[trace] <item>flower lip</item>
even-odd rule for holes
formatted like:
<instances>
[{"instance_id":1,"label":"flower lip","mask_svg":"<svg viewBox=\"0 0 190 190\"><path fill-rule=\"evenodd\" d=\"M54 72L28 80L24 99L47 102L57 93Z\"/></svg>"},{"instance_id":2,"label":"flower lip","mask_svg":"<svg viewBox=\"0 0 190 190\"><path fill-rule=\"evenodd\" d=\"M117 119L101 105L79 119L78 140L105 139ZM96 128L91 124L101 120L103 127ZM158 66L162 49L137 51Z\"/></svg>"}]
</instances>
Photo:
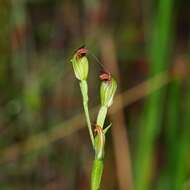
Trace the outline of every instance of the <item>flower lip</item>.
<instances>
[{"instance_id":1,"label":"flower lip","mask_svg":"<svg viewBox=\"0 0 190 190\"><path fill-rule=\"evenodd\" d=\"M77 57L80 58L86 55L88 51L88 49L83 46L84 47L80 47L76 52Z\"/></svg>"},{"instance_id":2,"label":"flower lip","mask_svg":"<svg viewBox=\"0 0 190 190\"><path fill-rule=\"evenodd\" d=\"M111 79L112 77L110 72L102 71L100 75L99 76L100 80L103 81L111 81Z\"/></svg>"}]
</instances>

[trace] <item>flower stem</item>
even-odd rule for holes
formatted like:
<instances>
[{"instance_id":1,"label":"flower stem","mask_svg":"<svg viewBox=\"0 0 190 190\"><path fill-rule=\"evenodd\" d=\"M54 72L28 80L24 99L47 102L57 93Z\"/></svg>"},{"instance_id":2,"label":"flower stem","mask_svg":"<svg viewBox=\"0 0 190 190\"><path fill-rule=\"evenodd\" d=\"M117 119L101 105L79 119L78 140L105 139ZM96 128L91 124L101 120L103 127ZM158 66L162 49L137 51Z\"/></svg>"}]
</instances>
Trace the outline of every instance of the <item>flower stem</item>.
<instances>
[{"instance_id":1,"label":"flower stem","mask_svg":"<svg viewBox=\"0 0 190 190\"><path fill-rule=\"evenodd\" d=\"M100 187L101 180L103 171L103 165L104 167L103 160L99 159L95 159L93 162L92 174L91 179L91 190L98 190Z\"/></svg>"},{"instance_id":2,"label":"flower stem","mask_svg":"<svg viewBox=\"0 0 190 190\"><path fill-rule=\"evenodd\" d=\"M93 162L92 172L91 179L91 190L98 190L100 187L103 171L104 164L103 160L103 156L104 157L102 153L104 153L104 143L101 148L101 158L100 159L98 154L100 153L98 150L96 153L95 158ZM97 120L96 122L97 126L101 127L103 129L108 108L105 106L101 106L101 107L98 114ZM96 136L95 141L95 151L98 147L97 143L99 136ZM104 138L105 138L105 134L103 131ZM101 142L99 143L103 143L105 142Z\"/></svg>"},{"instance_id":3,"label":"flower stem","mask_svg":"<svg viewBox=\"0 0 190 190\"><path fill-rule=\"evenodd\" d=\"M88 106L88 89L87 82L86 80L82 80L80 83L80 87L83 99L83 104L86 120L89 133L93 148L94 148L94 138L91 125L89 113Z\"/></svg>"}]
</instances>

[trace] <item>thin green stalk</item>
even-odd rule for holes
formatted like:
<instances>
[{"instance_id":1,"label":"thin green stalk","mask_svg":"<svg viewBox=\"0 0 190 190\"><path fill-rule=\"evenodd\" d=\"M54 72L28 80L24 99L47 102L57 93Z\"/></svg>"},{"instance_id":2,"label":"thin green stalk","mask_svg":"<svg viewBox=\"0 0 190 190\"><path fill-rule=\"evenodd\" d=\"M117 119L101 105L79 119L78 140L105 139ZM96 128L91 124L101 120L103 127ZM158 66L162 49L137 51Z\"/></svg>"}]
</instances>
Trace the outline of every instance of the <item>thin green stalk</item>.
<instances>
[{"instance_id":1,"label":"thin green stalk","mask_svg":"<svg viewBox=\"0 0 190 190\"><path fill-rule=\"evenodd\" d=\"M91 178L91 190L96 190L100 189L100 185L101 183L102 177L104 166L104 162L103 157L104 159L104 153L105 137L105 133L102 126L97 126L99 127L99 131L95 139L95 158L93 162ZM104 122L100 122L103 123L104 125Z\"/></svg>"},{"instance_id":2,"label":"thin green stalk","mask_svg":"<svg viewBox=\"0 0 190 190\"><path fill-rule=\"evenodd\" d=\"M167 111L167 124L165 129L166 137L166 154L167 162L164 168L161 172L160 178L158 180L158 185L157 190L166 189L172 189L172 190L176 189L176 190L181 188L176 188L176 182L177 180L175 179L176 165L178 157L177 155L180 154L179 132L180 117L180 107L181 109L180 102L182 97L181 96L181 81L179 80L173 80L169 86L169 89L167 103L168 108Z\"/></svg>"},{"instance_id":3,"label":"thin green stalk","mask_svg":"<svg viewBox=\"0 0 190 190\"><path fill-rule=\"evenodd\" d=\"M174 177L175 183L175 189L185 190L188 189L187 184L188 184L186 180L187 180L189 169L190 171L189 162L189 156L190 138L190 80L188 77L187 82L187 86L185 98L185 104L186 106L184 112L184 116L183 120L184 122L183 131L180 138L179 147L179 152L177 155L177 161L176 165L175 178ZM190 68L188 65L187 70L188 68L188 73L190 72ZM190 58L190 56L187 57ZM189 51L188 52L189 54Z\"/></svg>"},{"instance_id":4,"label":"thin green stalk","mask_svg":"<svg viewBox=\"0 0 190 190\"><path fill-rule=\"evenodd\" d=\"M86 80L82 80L80 83L80 87L83 99L83 104L86 120L88 129L92 145L94 148L94 138L92 130L90 118L88 106L88 89L87 82Z\"/></svg>"},{"instance_id":5,"label":"thin green stalk","mask_svg":"<svg viewBox=\"0 0 190 190\"><path fill-rule=\"evenodd\" d=\"M105 106L101 106L101 107L98 114L97 121L96 123L99 130L96 132L98 133L95 139L95 158L93 162L92 172L91 179L91 190L98 190L100 187L103 171L104 164L103 160L104 154L105 136L105 134L107 130L105 132L103 129L104 124L107 113L107 109L109 109Z\"/></svg>"},{"instance_id":6,"label":"thin green stalk","mask_svg":"<svg viewBox=\"0 0 190 190\"><path fill-rule=\"evenodd\" d=\"M99 159L95 159L93 162L92 173L91 180L92 178L91 183L91 190L98 190L100 187L101 181L103 170L104 165L103 160Z\"/></svg>"},{"instance_id":7,"label":"thin green stalk","mask_svg":"<svg viewBox=\"0 0 190 190\"><path fill-rule=\"evenodd\" d=\"M168 152L167 150L168 162L166 168L166 175L170 177L166 178L167 181L165 182L168 186L170 188L174 190L176 188L175 172L176 164L177 159L176 161L177 156L175 155L179 154L180 151L178 150L180 149L179 144L179 138L178 134L179 130L180 114L180 110L181 90L181 82L180 80L176 80L172 82L169 89L168 108L168 116L167 120L168 120L166 131L167 142Z\"/></svg>"},{"instance_id":8,"label":"thin green stalk","mask_svg":"<svg viewBox=\"0 0 190 190\"><path fill-rule=\"evenodd\" d=\"M104 164L103 160L104 152L105 136L105 132L104 134L103 128L105 120L107 113L107 109L109 109L105 106L101 106L101 107L98 114L97 119L97 123L96 121L97 127L101 127L99 129L99 131L95 139L95 148L96 152L94 161L93 162L92 172L91 179L91 190L96 190L100 189L100 186L103 172Z\"/></svg>"},{"instance_id":9,"label":"thin green stalk","mask_svg":"<svg viewBox=\"0 0 190 190\"><path fill-rule=\"evenodd\" d=\"M163 88L151 94L145 104L145 111L143 117L139 140L136 158L135 163L135 190L146 190L150 189L151 174L152 166L153 149L155 140L158 134L159 134L160 126L162 120L163 106L163 102L165 95L165 89ZM172 9L173 1L171 0L158 0L159 6L156 19L152 22L155 24L153 34L148 52L150 63L150 76L154 76L156 74L161 72L166 69L169 57L170 43L169 38L170 40L170 33ZM154 86L156 84L150 84Z\"/></svg>"},{"instance_id":10,"label":"thin green stalk","mask_svg":"<svg viewBox=\"0 0 190 190\"><path fill-rule=\"evenodd\" d=\"M190 80L188 77L187 82L187 86L185 95L184 99L185 101L185 105L186 105L183 111L184 115L182 120L183 122L182 123L183 125L182 132L178 139L177 138L178 146L176 156L177 159L176 160L174 171L174 179L175 183L173 185L173 190L179 190L177 189L184 190L188 189L187 184L189 183L186 181L188 177L188 173L190 169L189 164L189 157L190 137ZM188 66L187 68L189 73L190 69Z\"/></svg>"},{"instance_id":11,"label":"thin green stalk","mask_svg":"<svg viewBox=\"0 0 190 190\"><path fill-rule=\"evenodd\" d=\"M175 151L176 147L176 142L178 131L179 122L180 118L179 119L180 113L180 109L181 91L181 81L179 80L175 80L170 84L169 89L168 107L167 120L168 121L166 130L167 140L169 148L169 150ZM173 157L170 154L171 158Z\"/></svg>"},{"instance_id":12,"label":"thin green stalk","mask_svg":"<svg viewBox=\"0 0 190 190\"><path fill-rule=\"evenodd\" d=\"M104 164L103 158L104 156L104 141L102 146L100 145L101 147L99 151L98 150L98 141L102 138L98 136L97 136L95 140L96 153L95 158L93 162L91 178L91 190L96 190L100 189L100 186L103 172ZM105 138L105 135L102 129L102 134Z\"/></svg>"}]
</instances>

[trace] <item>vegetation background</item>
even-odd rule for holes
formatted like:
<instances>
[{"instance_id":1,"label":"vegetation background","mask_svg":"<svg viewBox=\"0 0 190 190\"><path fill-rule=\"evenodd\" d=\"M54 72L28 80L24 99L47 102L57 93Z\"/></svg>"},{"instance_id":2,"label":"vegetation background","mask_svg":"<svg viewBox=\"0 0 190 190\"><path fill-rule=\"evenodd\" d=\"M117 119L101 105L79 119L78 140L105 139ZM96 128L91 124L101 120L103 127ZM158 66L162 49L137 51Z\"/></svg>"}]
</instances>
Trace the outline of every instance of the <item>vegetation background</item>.
<instances>
[{"instance_id":1,"label":"vegetation background","mask_svg":"<svg viewBox=\"0 0 190 190\"><path fill-rule=\"evenodd\" d=\"M189 72L190 2L186 0L100 0L0 0L0 190L88 190L93 153L90 146L90 141L84 119L80 91L72 70L70 59L76 49L85 44L90 51L88 55L90 63L89 94L92 120L95 124L97 110L99 103L99 83L98 76L101 68L93 54L95 55L116 78L119 84L118 94L109 115L109 119L113 124L107 140L106 149L105 166L102 185L102 190L190 190L190 76Z\"/></svg>"}]
</instances>

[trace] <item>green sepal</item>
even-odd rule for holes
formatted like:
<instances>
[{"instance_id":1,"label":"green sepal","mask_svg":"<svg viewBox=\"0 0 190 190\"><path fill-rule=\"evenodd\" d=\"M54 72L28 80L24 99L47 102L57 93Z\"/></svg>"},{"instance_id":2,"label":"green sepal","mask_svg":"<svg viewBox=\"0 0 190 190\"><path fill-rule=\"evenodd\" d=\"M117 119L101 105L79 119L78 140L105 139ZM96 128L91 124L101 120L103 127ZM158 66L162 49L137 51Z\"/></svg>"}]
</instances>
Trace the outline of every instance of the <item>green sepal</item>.
<instances>
[{"instance_id":1,"label":"green sepal","mask_svg":"<svg viewBox=\"0 0 190 190\"><path fill-rule=\"evenodd\" d=\"M111 128L112 124L111 122L103 131L105 135L110 128Z\"/></svg>"},{"instance_id":2,"label":"green sepal","mask_svg":"<svg viewBox=\"0 0 190 190\"><path fill-rule=\"evenodd\" d=\"M78 56L74 55L72 60L71 61L75 75L78 80L87 80L89 67L88 64L88 60L86 56L80 57L76 57Z\"/></svg>"},{"instance_id":3,"label":"green sepal","mask_svg":"<svg viewBox=\"0 0 190 190\"><path fill-rule=\"evenodd\" d=\"M98 132L97 135L95 137L95 142L94 146L95 150L95 157L98 159L103 159L104 155L104 150L105 140L105 136L104 132L100 134Z\"/></svg>"},{"instance_id":4,"label":"green sepal","mask_svg":"<svg viewBox=\"0 0 190 190\"><path fill-rule=\"evenodd\" d=\"M98 113L97 120L96 124L103 128L107 113L108 109L106 106L101 106L99 112Z\"/></svg>"},{"instance_id":5,"label":"green sepal","mask_svg":"<svg viewBox=\"0 0 190 190\"><path fill-rule=\"evenodd\" d=\"M104 130L103 128L102 133L97 133L97 135L95 137L95 145L94 143L95 147L95 157L98 159L103 159L104 155L105 140L105 138L106 140L105 135L109 129L110 129L112 124L108 125Z\"/></svg>"},{"instance_id":6,"label":"green sepal","mask_svg":"<svg viewBox=\"0 0 190 190\"><path fill-rule=\"evenodd\" d=\"M102 81L100 88L100 92L101 104L102 106L109 107L111 106L113 102L113 98L115 94L117 87L117 83L115 79L113 78L109 81Z\"/></svg>"}]
</instances>

